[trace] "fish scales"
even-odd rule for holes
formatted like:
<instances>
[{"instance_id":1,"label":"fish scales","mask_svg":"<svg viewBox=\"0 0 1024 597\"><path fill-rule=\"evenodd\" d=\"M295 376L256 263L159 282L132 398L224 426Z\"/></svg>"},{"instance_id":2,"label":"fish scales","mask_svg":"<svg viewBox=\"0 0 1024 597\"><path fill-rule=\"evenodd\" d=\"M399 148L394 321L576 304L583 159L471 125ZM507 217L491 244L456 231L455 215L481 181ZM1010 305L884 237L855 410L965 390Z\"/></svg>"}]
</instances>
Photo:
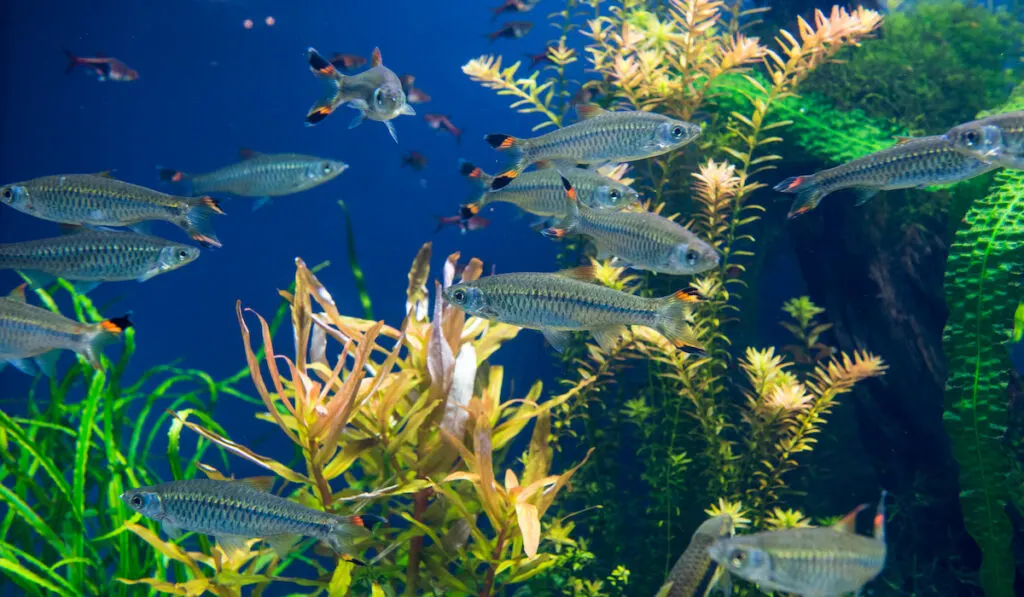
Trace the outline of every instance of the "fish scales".
<instances>
[{"instance_id":1,"label":"fish scales","mask_svg":"<svg viewBox=\"0 0 1024 597\"><path fill-rule=\"evenodd\" d=\"M479 203L483 205L499 202L510 203L534 215L550 217L565 217L568 211L568 205L560 174L557 170L549 168L524 173L502 189L485 193ZM638 201L639 194L628 186L617 181L587 170L574 169L566 173L568 179L577 190L581 201L592 208L614 208L625 207Z\"/></svg>"},{"instance_id":2,"label":"fish scales","mask_svg":"<svg viewBox=\"0 0 1024 597\"><path fill-rule=\"evenodd\" d=\"M0 358L21 358L41 354L57 348L73 350L79 349L94 333L92 326L72 320L52 311L8 298L1 298L0 303Z\"/></svg>"},{"instance_id":3,"label":"fish scales","mask_svg":"<svg viewBox=\"0 0 1024 597\"><path fill-rule=\"evenodd\" d=\"M671 583L671 588L658 595L665 597L705 597L723 580L723 571L710 556L709 549L719 537L728 537L732 535L734 526L730 515L718 515L702 523L694 533L687 548L674 565L666 579L666 583ZM724 587L730 587L725 577Z\"/></svg>"},{"instance_id":4,"label":"fish scales","mask_svg":"<svg viewBox=\"0 0 1024 597\"><path fill-rule=\"evenodd\" d=\"M566 159L574 159L584 162L590 161L611 160L621 157L623 146L630 147L641 144L650 139L651 121L660 123L662 118L646 118L634 112L611 112L541 136L531 144L530 151L535 156L553 154Z\"/></svg>"},{"instance_id":5,"label":"fish scales","mask_svg":"<svg viewBox=\"0 0 1024 597\"><path fill-rule=\"evenodd\" d=\"M53 175L39 178L24 184L33 196L40 196L46 199L38 203L33 215L49 220L109 224L112 220L120 224L133 224L150 219L164 219L169 216L177 215L184 203L178 198L136 185L101 176L89 175ZM98 212L109 214L109 218L96 218Z\"/></svg>"},{"instance_id":6,"label":"fish scales","mask_svg":"<svg viewBox=\"0 0 1024 597\"><path fill-rule=\"evenodd\" d=\"M955 151L949 143L941 141L941 137L927 137L908 141L889 149L817 174L825 185L844 188L864 183L884 189L911 186L939 184L958 181L965 177L991 169L990 165Z\"/></svg>"},{"instance_id":7,"label":"fish scales","mask_svg":"<svg viewBox=\"0 0 1024 597\"><path fill-rule=\"evenodd\" d=\"M261 155L227 166L206 174L195 175L192 180L193 191L198 194L204 194L212 192L227 192L239 195L252 196L276 196L289 194L308 189L326 181L307 176L307 172L312 164L319 164L326 161L315 157L296 154L285 154L281 155Z\"/></svg>"}]
</instances>

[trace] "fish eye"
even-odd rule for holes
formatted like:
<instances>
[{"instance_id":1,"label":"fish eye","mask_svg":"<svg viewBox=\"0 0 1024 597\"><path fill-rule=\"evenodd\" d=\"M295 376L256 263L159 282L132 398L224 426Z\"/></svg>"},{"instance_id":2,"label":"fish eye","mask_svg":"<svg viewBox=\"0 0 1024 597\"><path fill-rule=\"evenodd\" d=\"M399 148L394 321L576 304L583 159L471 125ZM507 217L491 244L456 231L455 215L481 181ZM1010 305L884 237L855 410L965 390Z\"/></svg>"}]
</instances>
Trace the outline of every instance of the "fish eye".
<instances>
[{"instance_id":1,"label":"fish eye","mask_svg":"<svg viewBox=\"0 0 1024 597\"><path fill-rule=\"evenodd\" d=\"M974 146L979 140L979 136L978 132L974 130L969 130L965 135L965 139L968 145Z\"/></svg>"},{"instance_id":2,"label":"fish eye","mask_svg":"<svg viewBox=\"0 0 1024 597\"><path fill-rule=\"evenodd\" d=\"M682 137L684 133L683 127L678 125L674 127L673 128L671 132L673 137L678 139Z\"/></svg>"},{"instance_id":3,"label":"fish eye","mask_svg":"<svg viewBox=\"0 0 1024 597\"><path fill-rule=\"evenodd\" d=\"M383 106L385 100L382 88L377 88L374 92L373 97L375 102L377 106Z\"/></svg>"},{"instance_id":4,"label":"fish eye","mask_svg":"<svg viewBox=\"0 0 1024 597\"><path fill-rule=\"evenodd\" d=\"M330 164L330 163L325 162L323 165L322 169L324 174L328 174L331 172L332 168Z\"/></svg>"},{"instance_id":5,"label":"fish eye","mask_svg":"<svg viewBox=\"0 0 1024 597\"><path fill-rule=\"evenodd\" d=\"M188 251L184 249L180 249L177 254L178 259L181 260L185 260L188 256Z\"/></svg>"},{"instance_id":6,"label":"fish eye","mask_svg":"<svg viewBox=\"0 0 1024 597\"><path fill-rule=\"evenodd\" d=\"M688 264L692 266L692 265L696 265L700 257L700 253L692 249L687 251L685 258Z\"/></svg>"},{"instance_id":7,"label":"fish eye","mask_svg":"<svg viewBox=\"0 0 1024 597\"><path fill-rule=\"evenodd\" d=\"M455 301L460 302L464 301L466 298L466 292L461 289L457 289L452 293L452 297Z\"/></svg>"},{"instance_id":8,"label":"fish eye","mask_svg":"<svg viewBox=\"0 0 1024 597\"><path fill-rule=\"evenodd\" d=\"M9 186L8 188L4 188L2 193L4 198L9 200L12 196L12 192Z\"/></svg>"},{"instance_id":9,"label":"fish eye","mask_svg":"<svg viewBox=\"0 0 1024 597\"><path fill-rule=\"evenodd\" d=\"M731 566L735 568L742 568L746 564L747 556L746 552L739 549L737 549L732 551L729 555L729 561Z\"/></svg>"},{"instance_id":10,"label":"fish eye","mask_svg":"<svg viewBox=\"0 0 1024 597\"><path fill-rule=\"evenodd\" d=\"M130 503L132 507L137 508L141 508L143 504L143 498L139 495L135 495L130 499Z\"/></svg>"},{"instance_id":11,"label":"fish eye","mask_svg":"<svg viewBox=\"0 0 1024 597\"><path fill-rule=\"evenodd\" d=\"M611 200L616 201L618 201L621 197L621 193L617 190L614 189L609 192L609 196Z\"/></svg>"}]
</instances>

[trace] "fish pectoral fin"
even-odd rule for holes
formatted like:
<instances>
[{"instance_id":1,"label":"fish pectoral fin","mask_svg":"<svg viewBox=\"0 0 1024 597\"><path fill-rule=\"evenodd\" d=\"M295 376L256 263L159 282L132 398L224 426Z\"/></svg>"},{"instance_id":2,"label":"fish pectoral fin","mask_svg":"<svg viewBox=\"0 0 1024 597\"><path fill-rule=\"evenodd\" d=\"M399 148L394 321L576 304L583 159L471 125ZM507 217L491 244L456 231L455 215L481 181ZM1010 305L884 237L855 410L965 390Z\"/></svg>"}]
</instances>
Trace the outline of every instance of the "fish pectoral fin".
<instances>
[{"instance_id":1,"label":"fish pectoral fin","mask_svg":"<svg viewBox=\"0 0 1024 597\"><path fill-rule=\"evenodd\" d=\"M349 100L346 104L348 107L365 112L365 111L369 110L369 104L363 99L357 98L355 99Z\"/></svg>"},{"instance_id":2,"label":"fish pectoral fin","mask_svg":"<svg viewBox=\"0 0 1024 597\"><path fill-rule=\"evenodd\" d=\"M16 270L22 278L27 283L28 287L33 289L44 288L56 282L56 277L52 275L36 270Z\"/></svg>"},{"instance_id":3,"label":"fish pectoral fin","mask_svg":"<svg viewBox=\"0 0 1024 597\"><path fill-rule=\"evenodd\" d=\"M300 537L296 535L281 535L266 537L265 540L273 552L277 555L279 559L284 559L293 549Z\"/></svg>"},{"instance_id":4,"label":"fish pectoral fin","mask_svg":"<svg viewBox=\"0 0 1024 597\"><path fill-rule=\"evenodd\" d=\"M872 198L879 192L878 189L861 187L854 190L857 197L855 205L860 206L862 205Z\"/></svg>"},{"instance_id":5,"label":"fish pectoral fin","mask_svg":"<svg viewBox=\"0 0 1024 597\"><path fill-rule=\"evenodd\" d=\"M399 110L399 114L404 115L408 115L412 116L416 115L415 109L407 103L402 106L403 107Z\"/></svg>"},{"instance_id":6,"label":"fish pectoral fin","mask_svg":"<svg viewBox=\"0 0 1024 597\"><path fill-rule=\"evenodd\" d=\"M139 283L145 282L149 280L162 273L163 271L162 267L157 266L152 268L144 273L136 279Z\"/></svg>"},{"instance_id":7,"label":"fish pectoral fin","mask_svg":"<svg viewBox=\"0 0 1024 597\"><path fill-rule=\"evenodd\" d=\"M255 211L267 205L271 202L271 197L267 196L262 196L254 199L251 210Z\"/></svg>"},{"instance_id":8,"label":"fish pectoral fin","mask_svg":"<svg viewBox=\"0 0 1024 597\"><path fill-rule=\"evenodd\" d=\"M181 528L180 528L165 521L161 524L163 532L170 538L173 539L177 539L181 537L183 533Z\"/></svg>"},{"instance_id":9,"label":"fish pectoral fin","mask_svg":"<svg viewBox=\"0 0 1024 597\"><path fill-rule=\"evenodd\" d=\"M731 597L732 593L732 579L731 575L728 571L723 569L723 571L716 585L721 591L725 597Z\"/></svg>"},{"instance_id":10,"label":"fish pectoral fin","mask_svg":"<svg viewBox=\"0 0 1024 597\"><path fill-rule=\"evenodd\" d=\"M626 331L625 326L621 325L613 325L592 329L591 332L598 344L604 352L609 353L615 348Z\"/></svg>"},{"instance_id":11,"label":"fish pectoral fin","mask_svg":"<svg viewBox=\"0 0 1024 597\"><path fill-rule=\"evenodd\" d=\"M572 337L570 332L561 330L543 329L541 331L547 341L557 352L562 353L568 347Z\"/></svg>"},{"instance_id":12,"label":"fish pectoral fin","mask_svg":"<svg viewBox=\"0 0 1024 597\"><path fill-rule=\"evenodd\" d=\"M9 359L7 362L23 373L30 376L35 377L40 372L35 362L31 359Z\"/></svg>"},{"instance_id":13,"label":"fish pectoral fin","mask_svg":"<svg viewBox=\"0 0 1024 597\"><path fill-rule=\"evenodd\" d=\"M77 293L83 295L87 294L93 290L101 284L97 281L78 281L71 284Z\"/></svg>"},{"instance_id":14,"label":"fish pectoral fin","mask_svg":"<svg viewBox=\"0 0 1024 597\"><path fill-rule=\"evenodd\" d=\"M247 543L248 540L243 537L232 535L215 535L219 547L228 559L234 559L241 554L249 553L249 549Z\"/></svg>"},{"instance_id":15,"label":"fish pectoral fin","mask_svg":"<svg viewBox=\"0 0 1024 597\"><path fill-rule=\"evenodd\" d=\"M352 129L362 124L366 117L366 113L360 109L350 122L348 128Z\"/></svg>"},{"instance_id":16,"label":"fish pectoral fin","mask_svg":"<svg viewBox=\"0 0 1024 597\"><path fill-rule=\"evenodd\" d=\"M398 138L396 129L391 121L384 121L384 124L387 128L391 136L396 143L398 143Z\"/></svg>"}]
</instances>

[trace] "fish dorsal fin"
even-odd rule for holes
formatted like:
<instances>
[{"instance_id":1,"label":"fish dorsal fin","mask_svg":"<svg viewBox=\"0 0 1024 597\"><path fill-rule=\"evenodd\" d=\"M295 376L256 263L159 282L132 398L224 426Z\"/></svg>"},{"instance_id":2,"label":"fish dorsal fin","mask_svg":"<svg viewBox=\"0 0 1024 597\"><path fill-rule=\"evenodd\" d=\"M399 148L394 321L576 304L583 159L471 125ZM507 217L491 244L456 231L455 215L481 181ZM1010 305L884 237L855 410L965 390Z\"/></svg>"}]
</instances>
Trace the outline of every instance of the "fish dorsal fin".
<instances>
[{"instance_id":1,"label":"fish dorsal fin","mask_svg":"<svg viewBox=\"0 0 1024 597\"><path fill-rule=\"evenodd\" d=\"M887 491L883 490L879 502L873 522L875 539L885 542L885 521L886 517L885 502L887 495Z\"/></svg>"},{"instance_id":2,"label":"fish dorsal fin","mask_svg":"<svg viewBox=\"0 0 1024 597\"><path fill-rule=\"evenodd\" d=\"M895 136L896 144L897 146L902 145L914 140L914 137L906 136Z\"/></svg>"},{"instance_id":3,"label":"fish dorsal fin","mask_svg":"<svg viewBox=\"0 0 1024 597\"><path fill-rule=\"evenodd\" d=\"M868 504L861 504L837 522L831 526L832 529L840 532L855 534L856 532L856 516L862 511L867 508Z\"/></svg>"},{"instance_id":4,"label":"fish dorsal fin","mask_svg":"<svg viewBox=\"0 0 1024 597\"><path fill-rule=\"evenodd\" d=\"M23 283L16 287L11 291L7 297L8 298L17 302L24 303L26 302L26 298L25 289L28 283Z\"/></svg>"},{"instance_id":5,"label":"fish dorsal fin","mask_svg":"<svg viewBox=\"0 0 1024 597\"><path fill-rule=\"evenodd\" d=\"M112 170L103 170L105 171L98 172L93 175L104 178L113 179Z\"/></svg>"},{"instance_id":6,"label":"fish dorsal fin","mask_svg":"<svg viewBox=\"0 0 1024 597\"><path fill-rule=\"evenodd\" d=\"M550 161L544 160L540 160L533 163L535 169L539 170L550 169L553 167Z\"/></svg>"},{"instance_id":7,"label":"fish dorsal fin","mask_svg":"<svg viewBox=\"0 0 1024 597\"><path fill-rule=\"evenodd\" d=\"M254 477L249 477L240 479L236 479L237 482L245 484L255 489L267 492L271 492L275 481L274 477L270 476L258 476Z\"/></svg>"},{"instance_id":8,"label":"fish dorsal fin","mask_svg":"<svg viewBox=\"0 0 1024 597\"><path fill-rule=\"evenodd\" d=\"M377 67L382 65L382 56L379 47L375 47L372 54L371 59L371 67Z\"/></svg>"},{"instance_id":9,"label":"fish dorsal fin","mask_svg":"<svg viewBox=\"0 0 1024 597\"><path fill-rule=\"evenodd\" d=\"M579 267L561 270L557 272L557 275L581 281L592 282L595 280L595 269L593 265L584 265Z\"/></svg>"},{"instance_id":10,"label":"fish dorsal fin","mask_svg":"<svg viewBox=\"0 0 1024 597\"><path fill-rule=\"evenodd\" d=\"M253 150L249 148L239 148L239 157L243 160L248 160L262 155L262 153Z\"/></svg>"},{"instance_id":11,"label":"fish dorsal fin","mask_svg":"<svg viewBox=\"0 0 1024 597\"><path fill-rule=\"evenodd\" d=\"M590 119L608 113L608 111L600 107L599 105L591 103L585 104L578 104L575 109L579 120L582 121Z\"/></svg>"}]
</instances>

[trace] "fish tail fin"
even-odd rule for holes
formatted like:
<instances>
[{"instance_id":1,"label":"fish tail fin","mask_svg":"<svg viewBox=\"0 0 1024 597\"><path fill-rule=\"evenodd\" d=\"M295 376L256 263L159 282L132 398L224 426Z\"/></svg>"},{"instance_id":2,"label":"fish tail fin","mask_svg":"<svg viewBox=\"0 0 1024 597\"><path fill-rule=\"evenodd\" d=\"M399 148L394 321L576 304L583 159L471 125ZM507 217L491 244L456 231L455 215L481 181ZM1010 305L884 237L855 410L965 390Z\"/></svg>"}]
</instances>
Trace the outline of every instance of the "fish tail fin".
<instances>
[{"instance_id":1,"label":"fish tail fin","mask_svg":"<svg viewBox=\"0 0 1024 597\"><path fill-rule=\"evenodd\" d=\"M158 165L157 168L159 180L170 183L179 187L188 194L194 193L193 176L182 171L163 167Z\"/></svg>"},{"instance_id":2,"label":"fish tail fin","mask_svg":"<svg viewBox=\"0 0 1024 597\"><path fill-rule=\"evenodd\" d=\"M570 181L561 175L561 181L565 191L568 208L565 217L556 225L541 231L543 235L549 238L563 238L572 232L579 222L581 210L588 209L580 203L578 195Z\"/></svg>"},{"instance_id":3,"label":"fish tail fin","mask_svg":"<svg viewBox=\"0 0 1024 597\"><path fill-rule=\"evenodd\" d=\"M81 62L80 58L76 56L71 52L65 48L63 50L68 60L65 70L65 74L71 73Z\"/></svg>"},{"instance_id":4,"label":"fish tail fin","mask_svg":"<svg viewBox=\"0 0 1024 597\"><path fill-rule=\"evenodd\" d=\"M209 216L225 214L217 200L207 195L190 200L189 208L181 225L193 239L206 247L218 247L222 246L213 229Z\"/></svg>"},{"instance_id":5,"label":"fish tail fin","mask_svg":"<svg viewBox=\"0 0 1024 597\"><path fill-rule=\"evenodd\" d=\"M444 217L439 215L434 214L433 216L437 222L437 225L434 232L437 233L444 229L450 222Z\"/></svg>"},{"instance_id":6,"label":"fish tail fin","mask_svg":"<svg viewBox=\"0 0 1024 597\"><path fill-rule=\"evenodd\" d=\"M82 352L82 354L94 369L101 369L100 355L103 347L117 340L123 333L127 329L133 326L128 315L109 319L94 325L94 330Z\"/></svg>"},{"instance_id":7,"label":"fish tail fin","mask_svg":"<svg viewBox=\"0 0 1024 597\"><path fill-rule=\"evenodd\" d=\"M661 302L656 320L655 329L668 339L673 345L687 353L702 356L706 355L706 349L696 336L695 331L688 321L689 316L694 304L700 300L695 291L691 289L681 289L670 295L657 300Z\"/></svg>"},{"instance_id":8,"label":"fish tail fin","mask_svg":"<svg viewBox=\"0 0 1024 597\"><path fill-rule=\"evenodd\" d=\"M528 141L504 134L487 134L485 139L492 147L500 151L507 151L512 155L514 163L512 167L494 177L490 189L495 190L503 188L520 175L530 162Z\"/></svg>"},{"instance_id":9,"label":"fish tail fin","mask_svg":"<svg viewBox=\"0 0 1024 597\"><path fill-rule=\"evenodd\" d=\"M333 64L317 52L313 47L307 49L308 62L311 70L316 77L325 81L326 88L325 93L311 108L307 114L305 120L307 126L316 125L336 110L338 106L342 103L341 99L343 83L345 76L341 74Z\"/></svg>"},{"instance_id":10,"label":"fish tail fin","mask_svg":"<svg viewBox=\"0 0 1024 597\"><path fill-rule=\"evenodd\" d=\"M793 219L814 209L828 193L821 185L814 175L804 175L785 179L774 187L774 191L786 193L796 193L797 197L788 214L789 219Z\"/></svg>"},{"instance_id":11,"label":"fish tail fin","mask_svg":"<svg viewBox=\"0 0 1024 597\"><path fill-rule=\"evenodd\" d=\"M482 187L489 188L493 182L494 176L488 174L472 163L464 159L460 159L459 164L459 169L461 174L469 179L479 183Z\"/></svg>"},{"instance_id":12,"label":"fish tail fin","mask_svg":"<svg viewBox=\"0 0 1024 597\"><path fill-rule=\"evenodd\" d=\"M355 547L355 542L372 535L370 527L374 524L385 520L374 515L365 514L347 516L335 515L326 536L319 538L337 554L344 556L351 561L363 565L362 561L357 558L358 553Z\"/></svg>"}]
</instances>

